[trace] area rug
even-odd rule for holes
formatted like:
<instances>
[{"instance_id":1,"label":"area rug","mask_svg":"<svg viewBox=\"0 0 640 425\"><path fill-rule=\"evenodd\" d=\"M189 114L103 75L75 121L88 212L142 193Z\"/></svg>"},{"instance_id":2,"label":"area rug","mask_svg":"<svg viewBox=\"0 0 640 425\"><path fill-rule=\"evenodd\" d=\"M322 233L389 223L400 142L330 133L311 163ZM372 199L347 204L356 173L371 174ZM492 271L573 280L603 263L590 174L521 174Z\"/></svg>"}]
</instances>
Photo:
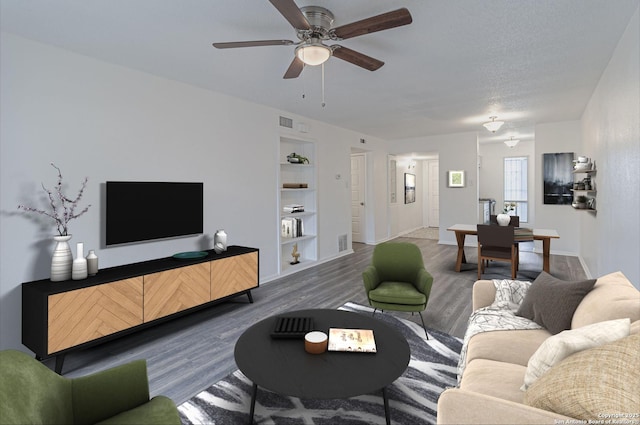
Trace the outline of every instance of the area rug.
<instances>
[{"instance_id":1,"label":"area rug","mask_svg":"<svg viewBox=\"0 0 640 425\"><path fill-rule=\"evenodd\" d=\"M425 227L418 229L403 235L401 237L413 238L424 239L435 240L439 240L439 228L435 227Z\"/></svg>"},{"instance_id":2,"label":"area rug","mask_svg":"<svg viewBox=\"0 0 640 425\"><path fill-rule=\"evenodd\" d=\"M428 328L428 341L421 325L398 317L404 313L376 313L375 317L398 329L408 341L411 352L411 360L405 373L387 388L391 420L395 424L435 424L437 400L441 392L456 385L456 370L463 340ZM254 424L385 424L383 400L380 392L339 400L304 400L280 395L260 388L257 395ZM220 425L248 423L252 382L237 370L223 379L179 406L179 412L183 424L216 424ZM347 303L339 309L371 315L371 308L353 303Z\"/></svg>"}]
</instances>

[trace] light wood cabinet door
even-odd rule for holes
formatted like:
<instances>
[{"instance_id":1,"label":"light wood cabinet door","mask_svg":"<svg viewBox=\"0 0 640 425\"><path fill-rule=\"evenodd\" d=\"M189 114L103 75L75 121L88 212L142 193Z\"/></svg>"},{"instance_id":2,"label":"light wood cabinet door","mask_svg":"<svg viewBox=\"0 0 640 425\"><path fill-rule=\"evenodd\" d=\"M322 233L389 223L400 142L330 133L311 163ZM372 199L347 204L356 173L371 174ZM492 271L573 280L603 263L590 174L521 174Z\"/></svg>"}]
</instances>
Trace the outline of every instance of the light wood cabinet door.
<instances>
[{"instance_id":1,"label":"light wood cabinet door","mask_svg":"<svg viewBox=\"0 0 640 425\"><path fill-rule=\"evenodd\" d=\"M49 354L109 335L141 324L143 319L143 277L138 277L89 287L48 296L48 343L47 350Z\"/></svg>"},{"instance_id":2,"label":"light wood cabinet door","mask_svg":"<svg viewBox=\"0 0 640 425\"><path fill-rule=\"evenodd\" d=\"M230 295L238 293L257 286L258 278L258 252L249 253L230 257L211 262L211 300L215 300Z\"/></svg>"},{"instance_id":3,"label":"light wood cabinet door","mask_svg":"<svg viewBox=\"0 0 640 425\"><path fill-rule=\"evenodd\" d=\"M203 304L210 300L210 263L206 262L151 274L144 276L144 323Z\"/></svg>"}]
</instances>

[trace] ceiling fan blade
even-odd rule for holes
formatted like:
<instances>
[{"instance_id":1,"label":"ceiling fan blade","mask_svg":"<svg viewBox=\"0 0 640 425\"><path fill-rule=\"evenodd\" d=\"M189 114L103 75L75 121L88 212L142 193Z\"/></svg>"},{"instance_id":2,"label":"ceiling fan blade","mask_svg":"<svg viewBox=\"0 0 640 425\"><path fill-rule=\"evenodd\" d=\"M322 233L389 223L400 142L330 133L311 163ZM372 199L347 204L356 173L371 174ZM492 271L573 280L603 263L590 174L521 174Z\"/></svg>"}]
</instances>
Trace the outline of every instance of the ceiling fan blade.
<instances>
[{"instance_id":1,"label":"ceiling fan blade","mask_svg":"<svg viewBox=\"0 0 640 425\"><path fill-rule=\"evenodd\" d=\"M345 47L337 45L330 46L333 50L333 56L361 67L370 71L374 71L378 69L385 64L381 61Z\"/></svg>"},{"instance_id":2,"label":"ceiling fan blade","mask_svg":"<svg viewBox=\"0 0 640 425\"><path fill-rule=\"evenodd\" d=\"M346 39L375 32L389 29L409 24L413 21L410 13L407 8L402 8L396 10L361 20L335 28L331 32L340 39Z\"/></svg>"},{"instance_id":3,"label":"ceiling fan blade","mask_svg":"<svg viewBox=\"0 0 640 425\"><path fill-rule=\"evenodd\" d=\"M272 4L287 20L295 29L304 30L308 30L312 28L304 15L293 0L269 0Z\"/></svg>"},{"instance_id":4,"label":"ceiling fan blade","mask_svg":"<svg viewBox=\"0 0 640 425\"><path fill-rule=\"evenodd\" d=\"M252 47L263 46L286 45L290 45L295 43L290 40L261 40L259 41L250 41L232 42L228 42L214 43L212 44L215 48L222 49L231 48Z\"/></svg>"},{"instance_id":5,"label":"ceiling fan blade","mask_svg":"<svg viewBox=\"0 0 640 425\"><path fill-rule=\"evenodd\" d=\"M287 79L297 78L301 73L304 67L304 63L296 56L291 63L289 67L282 78Z\"/></svg>"}]
</instances>

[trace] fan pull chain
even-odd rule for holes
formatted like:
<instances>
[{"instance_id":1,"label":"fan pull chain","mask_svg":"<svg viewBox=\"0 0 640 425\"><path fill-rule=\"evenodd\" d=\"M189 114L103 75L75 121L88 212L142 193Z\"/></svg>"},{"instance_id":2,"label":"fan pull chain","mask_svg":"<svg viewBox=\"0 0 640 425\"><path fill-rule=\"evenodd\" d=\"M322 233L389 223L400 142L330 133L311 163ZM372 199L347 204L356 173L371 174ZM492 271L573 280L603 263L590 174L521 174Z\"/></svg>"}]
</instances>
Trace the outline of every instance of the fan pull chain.
<instances>
[{"instance_id":1,"label":"fan pull chain","mask_svg":"<svg viewBox=\"0 0 640 425\"><path fill-rule=\"evenodd\" d=\"M324 109L325 105L325 74L324 69L325 71L324 64L323 62L322 64L322 102L321 104Z\"/></svg>"}]
</instances>

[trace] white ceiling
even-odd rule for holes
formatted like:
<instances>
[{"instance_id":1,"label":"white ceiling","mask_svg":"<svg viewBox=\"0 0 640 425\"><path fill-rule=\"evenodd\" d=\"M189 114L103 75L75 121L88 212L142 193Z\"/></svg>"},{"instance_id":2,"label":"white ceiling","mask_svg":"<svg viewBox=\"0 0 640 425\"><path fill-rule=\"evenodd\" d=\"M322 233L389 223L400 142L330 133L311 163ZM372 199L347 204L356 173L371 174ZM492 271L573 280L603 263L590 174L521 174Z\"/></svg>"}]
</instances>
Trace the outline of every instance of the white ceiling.
<instances>
[{"instance_id":1,"label":"white ceiling","mask_svg":"<svg viewBox=\"0 0 640 425\"><path fill-rule=\"evenodd\" d=\"M285 81L282 77L293 57L294 45L222 50L212 48L211 42L275 39L297 40L293 29L268 0L0 0L1 30L110 62L238 97L381 138L391 139L472 131L478 131L484 141L500 141L526 133L533 137L533 126L537 123L579 119L598 81L640 0L415 0L393 1L371 0L296 0L298 6L315 5L326 7L336 15L334 27L406 6L414 18L410 25L346 40L338 43L386 62L378 71L370 72L333 57L325 65L325 107L321 107L321 67L307 67L298 79ZM493 114L508 123L494 137L480 126Z\"/></svg>"}]
</instances>

